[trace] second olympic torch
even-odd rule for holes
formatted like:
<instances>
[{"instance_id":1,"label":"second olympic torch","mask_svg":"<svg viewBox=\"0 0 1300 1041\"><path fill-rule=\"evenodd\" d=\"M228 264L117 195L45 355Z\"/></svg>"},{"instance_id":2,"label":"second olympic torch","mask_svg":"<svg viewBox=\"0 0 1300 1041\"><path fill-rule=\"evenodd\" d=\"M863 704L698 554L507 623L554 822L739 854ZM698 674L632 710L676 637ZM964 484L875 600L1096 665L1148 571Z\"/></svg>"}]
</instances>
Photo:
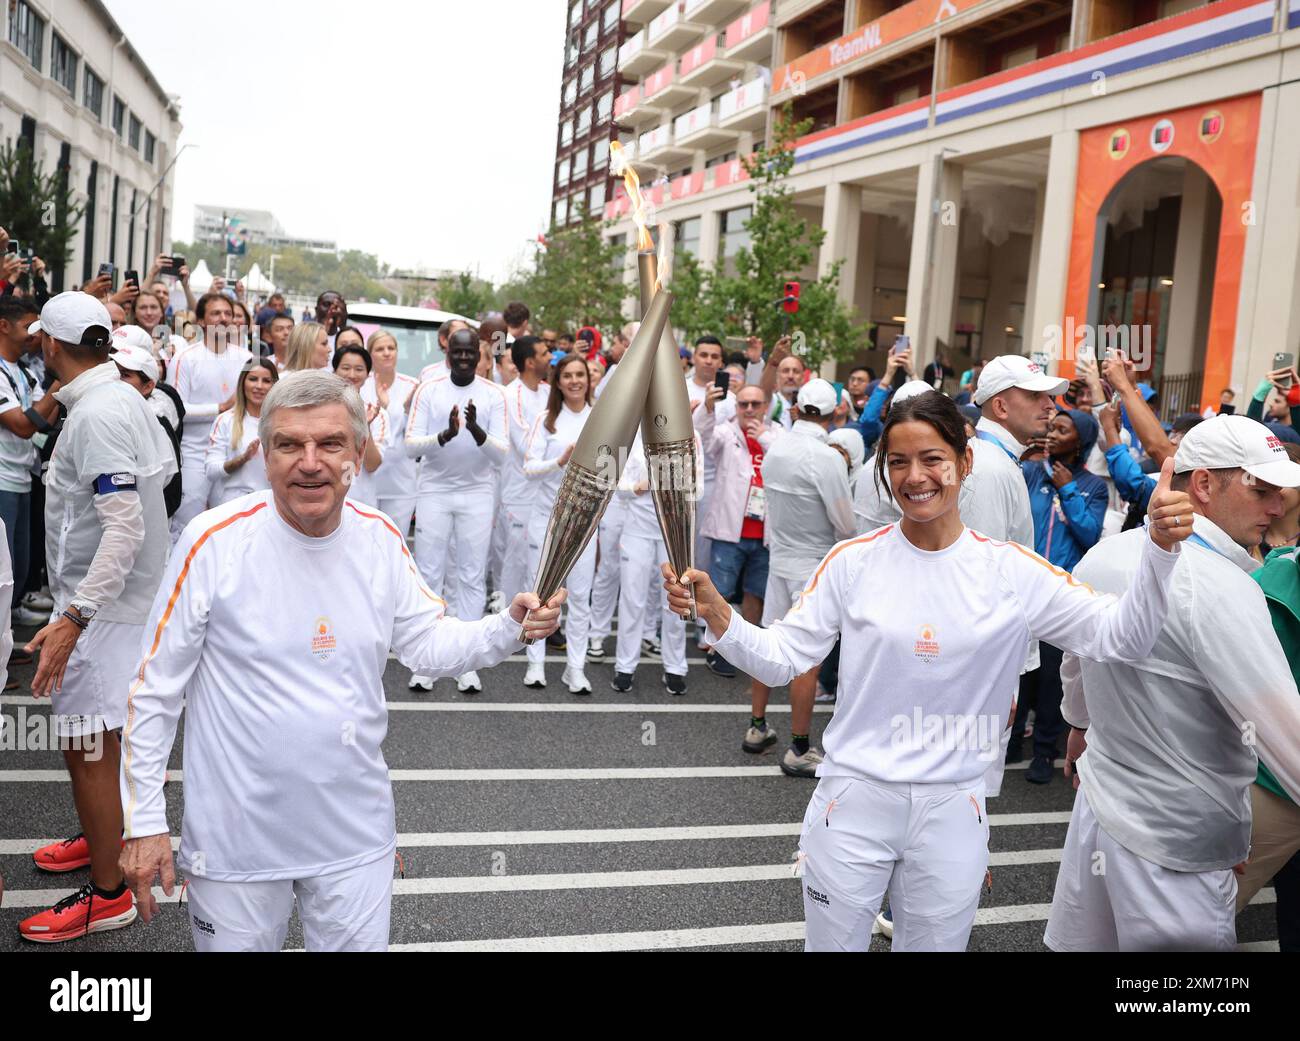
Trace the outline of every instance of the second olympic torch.
<instances>
[{"instance_id":1,"label":"second olympic torch","mask_svg":"<svg viewBox=\"0 0 1300 1041\"><path fill-rule=\"evenodd\" d=\"M544 605L559 589L598 528L598 524L616 488L628 452L634 440L660 340L667 325L672 293L660 290L647 310L637 334L609 379L609 383L595 403L571 454L549 519L533 590ZM521 629L520 641L528 642Z\"/></svg>"},{"instance_id":2,"label":"second olympic torch","mask_svg":"<svg viewBox=\"0 0 1300 1041\"><path fill-rule=\"evenodd\" d=\"M670 566L678 577L695 566L699 461L689 399L676 345L669 324L665 323L655 343L655 356L642 419L642 437L650 480L650 489ZM649 319L652 302L664 292L658 289L658 266L654 250L638 252L640 301L645 320ZM693 602L689 619L696 619Z\"/></svg>"}]
</instances>

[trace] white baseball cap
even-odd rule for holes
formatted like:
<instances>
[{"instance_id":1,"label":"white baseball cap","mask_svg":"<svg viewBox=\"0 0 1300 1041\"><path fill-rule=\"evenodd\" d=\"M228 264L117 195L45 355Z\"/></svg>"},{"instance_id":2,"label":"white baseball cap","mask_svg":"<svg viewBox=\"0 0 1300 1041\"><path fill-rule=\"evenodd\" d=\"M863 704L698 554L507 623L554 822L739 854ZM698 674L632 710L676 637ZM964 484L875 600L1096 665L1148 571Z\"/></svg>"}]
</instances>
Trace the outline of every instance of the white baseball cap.
<instances>
[{"instance_id":1,"label":"white baseball cap","mask_svg":"<svg viewBox=\"0 0 1300 1041\"><path fill-rule=\"evenodd\" d=\"M157 361L149 349L116 338L109 358L121 368L140 373L147 380L157 382L159 374Z\"/></svg>"},{"instance_id":2,"label":"white baseball cap","mask_svg":"<svg viewBox=\"0 0 1300 1041\"><path fill-rule=\"evenodd\" d=\"M45 332L58 341L79 346L87 329L96 326L102 327L108 333L112 328L112 321L104 304L90 294L79 291L67 291L50 298L42 308L38 321L29 327L29 333Z\"/></svg>"},{"instance_id":3,"label":"white baseball cap","mask_svg":"<svg viewBox=\"0 0 1300 1041\"><path fill-rule=\"evenodd\" d=\"M1244 416L1236 415L1218 415L1196 425L1183 436L1174 458L1175 473L1184 473L1197 469L1242 469L1256 479L1278 487L1300 487L1300 464L1291 461L1281 440L1263 424Z\"/></svg>"},{"instance_id":4,"label":"white baseball cap","mask_svg":"<svg viewBox=\"0 0 1300 1041\"><path fill-rule=\"evenodd\" d=\"M938 393L932 385L921 380L913 380L905 383L893 393L892 404L897 404L927 392Z\"/></svg>"},{"instance_id":5,"label":"white baseball cap","mask_svg":"<svg viewBox=\"0 0 1300 1041\"><path fill-rule=\"evenodd\" d=\"M824 379L814 378L805 383L799 390L796 397L796 404L800 411L821 417L830 416L834 411L838 403L838 398L832 385Z\"/></svg>"},{"instance_id":6,"label":"white baseball cap","mask_svg":"<svg viewBox=\"0 0 1300 1041\"><path fill-rule=\"evenodd\" d=\"M1054 396L1063 393L1069 385L1068 379L1050 376L1035 362L1018 355L1003 355L990 360L980 373L974 399L975 405L982 405L991 398L1013 387L1034 393L1045 392Z\"/></svg>"},{"instance_id":7,"label":"white baseball cap","mask_svg":"<svg viewBox=\"0 0 1300 1041\"><path fill-rule=\"evenodd\" d=\"M153 341L149 332L139 325L126 324L113 331L111 335L111 350L116 351L121 350L124 346L139 347L153 354Z\"/></svg>"}]
</instances>

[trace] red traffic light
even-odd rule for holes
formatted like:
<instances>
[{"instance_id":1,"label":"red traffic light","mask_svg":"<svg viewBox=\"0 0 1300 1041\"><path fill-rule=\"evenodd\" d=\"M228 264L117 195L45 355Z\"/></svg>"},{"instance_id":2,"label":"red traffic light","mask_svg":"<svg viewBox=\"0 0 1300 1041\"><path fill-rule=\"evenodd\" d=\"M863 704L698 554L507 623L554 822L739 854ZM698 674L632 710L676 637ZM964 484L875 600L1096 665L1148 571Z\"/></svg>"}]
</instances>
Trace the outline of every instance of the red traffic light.
<instances>
[{"instance_id":1,"label":"red traffic light","mask_svg":"<svg viewBox=\"0 0 1300 1041\"><path fill-rule=\"evenodd\" d=\"M797 313L799 309L800 287L800 283L795 281L785 283L782 305L785 312L791 314Z\"/></svg>"}]
</instances>

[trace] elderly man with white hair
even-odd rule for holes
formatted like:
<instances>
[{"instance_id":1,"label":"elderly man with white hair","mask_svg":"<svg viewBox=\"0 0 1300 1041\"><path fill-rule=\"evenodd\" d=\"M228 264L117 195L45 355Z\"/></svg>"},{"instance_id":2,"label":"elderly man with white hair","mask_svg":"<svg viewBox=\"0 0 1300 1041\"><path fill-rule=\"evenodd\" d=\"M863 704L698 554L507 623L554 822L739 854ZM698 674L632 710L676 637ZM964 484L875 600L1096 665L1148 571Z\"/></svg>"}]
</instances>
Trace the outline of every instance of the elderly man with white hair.
<instances>
[{"instance_id":1,"label":"elderly man with white hair","mask_svg":"<svg viewBox=\"0 0 1300 1041\"><path fill-rule=\"evenodd\" d=\"M562 592L542 607L532 592L516 595L508 610L471 623L446 616L446 605L422 580L401 533L384 514L347 499L349 478L360 466L368 431L365 410L357 391L329 371L303 371L286 376L267 394L258 425L270 486L202 514L186 525L147 622L142 661L129 695L121 777L125 841L122 864L146 923L158 912L150 884L160 874L165 892L173 891L174 873L163 789L165 769L185 697L185 811L179 860L188 878L190 928L198 950L275 950L281 947L296 900L308 950L381 950L387 948L396 832L392 787L381 748L388 722L382 679L390 646L405 665L426 674L448 676L495 664L518 650L521 623L532 638L543 639L557 627Z\"/></svg>"}]
</instances>

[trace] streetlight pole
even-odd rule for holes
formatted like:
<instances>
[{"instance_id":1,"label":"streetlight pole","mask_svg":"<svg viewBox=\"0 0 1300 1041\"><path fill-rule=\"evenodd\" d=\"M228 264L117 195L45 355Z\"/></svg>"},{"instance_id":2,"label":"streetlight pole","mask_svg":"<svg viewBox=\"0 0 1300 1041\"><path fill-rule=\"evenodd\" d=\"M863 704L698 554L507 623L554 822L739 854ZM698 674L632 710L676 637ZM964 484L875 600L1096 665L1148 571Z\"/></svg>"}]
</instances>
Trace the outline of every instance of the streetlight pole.
<instances>
[{"instance_id":1,"label":"streetlight pole","mask_svg":"<svg viewBox=\"0 0 1300 1041\"><path fill-rule=\"evenodd\" d=\"M177 150L171 161L163 171L158 179L133 210L130 215L129 222L132 227L137 216L151 200L153 195L163 183L181 155L190 148L197 148L201 146L193 143L187 143ZM153 260L146 255L146 260Z\"/></svg>"}]
</instances>

